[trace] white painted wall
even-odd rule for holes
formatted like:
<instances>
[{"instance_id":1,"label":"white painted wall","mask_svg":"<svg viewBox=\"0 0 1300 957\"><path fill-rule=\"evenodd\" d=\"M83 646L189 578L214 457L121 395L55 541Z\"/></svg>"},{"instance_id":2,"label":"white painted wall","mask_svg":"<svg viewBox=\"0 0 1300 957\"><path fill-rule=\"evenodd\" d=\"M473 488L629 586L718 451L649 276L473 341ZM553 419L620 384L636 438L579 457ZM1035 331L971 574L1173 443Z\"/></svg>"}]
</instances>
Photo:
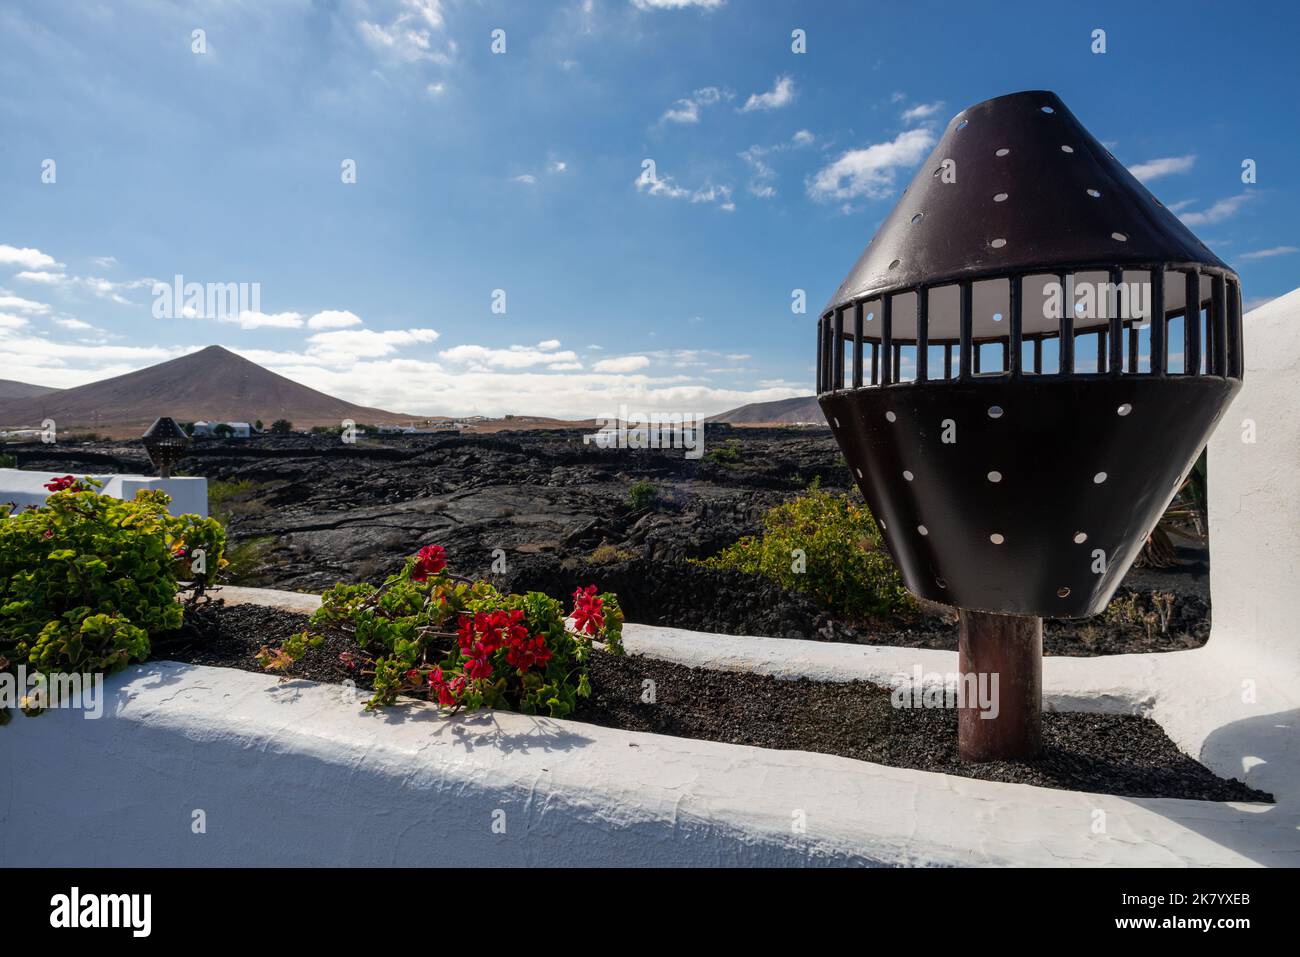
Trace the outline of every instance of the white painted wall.
<instances>
[{"instance_id":1,"label":"white painted wall","mask_svg":"<svg viewBox=\"0 0 1300 957\"><path fill-rule=\"evenodd\" d=\"M202 477L177 477L166 479L139 475L100 474L89 476L103 483L102 494L122 499L132 499L140 489L161 489L172 498L168 511L173 515L196 514L203 518L208 516L207 479ZM84 477L81 473L52 473L0 468L0 502L14 502L20 507L43 504L51 493L44 487L48 482L67 474Z\"/></svg>"},{"instance_id":2,"label":"white painted wall","mask_svg":"<svg viewBox=\"0 0 1300 957\"><path fill-rule=\"evenodd\" d=\"M72 712L55 712L0 728L0 865L451 864L699 864L1247 865L1300 866L1300 586L1300 509L1294 493L1300 443L1300 296L1300 290L1246 316L1247 380L1210 447L1210 501L1214 623L1209 644L1192 652L1045 660L1046 705L1151 714L1183 748L1216 770L1275 793L1276 805L1126 799L953 778L813 754L678 739L497 712L447 718L423 702L369 716L345 689L222 669L154 662L112 677L106 717L89 722ZM629 650L703 667L756 670L784 677L888 679L920 662L926 670L955 670L955 653L720 636L632 625L625 630ZM227 597L311 609L315 598L227 589ZM1239 422L1254 419L1259 440L1243 444ZM195 809L206 811L207 834L190 831ZM492 833L493 814L505 812L506 833Z\"/></svg>"}]
</instances>

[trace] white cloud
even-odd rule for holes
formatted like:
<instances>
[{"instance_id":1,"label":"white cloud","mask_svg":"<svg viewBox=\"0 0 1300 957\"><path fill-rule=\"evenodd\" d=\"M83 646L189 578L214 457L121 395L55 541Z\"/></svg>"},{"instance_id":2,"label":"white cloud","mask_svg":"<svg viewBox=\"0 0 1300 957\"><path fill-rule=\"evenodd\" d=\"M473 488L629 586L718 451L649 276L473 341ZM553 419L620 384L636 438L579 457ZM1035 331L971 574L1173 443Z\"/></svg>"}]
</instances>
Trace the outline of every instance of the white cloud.
<instances>
[{"instance_id":1,"label":"white cloud","mask_svg":"<svg viewBox=\"0 0 1300 957\"><path fill-rule=\"evenodd\" d=\"M75 331L88 331L96 329L93 325L82 320L69 317L54 317L50 321L63 328Z\"/></svg>"},{"instance_id":2,"label":"white cloud","mask_svg":"<svg viewBox=\"0 0 1300 957\"><path fill-rule=\"evenodd\" d=\"M1255 260L1268 258L1300 252L1300 247L1292 246L1278 246L1240 254L1237 258L1244 260Z\"/></svg>"},{"instance_id":3,"label":"white cloud","mask_svg":"<svg viewBox=\"0 0 1300 957\"><path fill-rule=\"evenodd\" d=\"M15 279L49 285L58 285L66 282L70 279L66 274L46 271L25 271L15 274Z\"/></svg>"},{"instance_id":4,"label":"white cloud","mask_svg":"<svg viewBox=\"0 0 1300 957\"><path fill-rule=\"evenodd\" d=\"M1218 223L1236 214L1240 207L1252 198L1250 193L1242 193L1237 195L1218 200L1205 210L1181 213L1180 218L1185 225L1192 226Z\"/></svg>"},{"instance_id":5,"label":"white cloud","mask_svg":"<svg viewBox=\"0 0 1300 957\"><path fill-rule=\"evenodd\" d=\"M307 327L314 330L333 329L339 329L362 325L362 320L352 312L345 310L324 310L313 315L307 321Z\"/></svg>"},{"instance_id":6,"label":"white cloud","mask_svg":"<svg viewBox=\"0 0 1300 957\"><path fill-rule=\"evenodd\" d=\"M558 351L559 341L549 340L534 347L515 345L506 348L494 348L471 344L463 344L439 352L439 358L445 361L478 369L498 368L509 369L520 369L557 363L577 363L577 355L570 350Z\"/></svg>"},{"instance_id":7,"label":"white cloud","mask_svg":"<svg viewBox=\"0 0 1300 957\"><path fill-rule=\"evenodd\" d=\"M797 131L792 138L792 143L797 146L802 146L811 145L814 141L815 137L811 132L805 129Z\"/></svg>"},{"instance_id":8,"label":"white cloud","mask_svg":"<svg viewBox=\"0 0 1300 957\"><path fill-rule=\"evenodd\" d=\"M600 360L593 367L595 372L602 373L628 373L642 369L650 365L650 359L643 355L632 355Z\"/></svg>"},{"instance_id":9,"label":"white cloud","mask_svg":"<svg viewBox=\"0 0 1300 957\"><path fill-rule=\"evenodd\" d=\"M24 327L28 325L28 321L26 318L9 313L0 312L0 329L16 329Z\"/></svg>"},{"instance_id":10,"label":"white cloud","mask_svg":"<svg viewBox=\"0 0 1300 957\"><path fill-rule=\"evenodd\" d=\"M62 287L66 289L81 288L100 298L108 299L122 305L133 305L132 301L122 295L122 291L150 286L156 281L150 278L143 278L119 282L93 276L79 276L45 270L26 270L16 274L14 279L46 285Z\"/></svg>"},{"instance_id":11,"label":"white cloud","mask_svg":"<svg viewBox=\"0 0 1300 957\"><path fill-rule=\"evenodd\" d=\"M942 101L937 101L929 104L919 104L906 110L901 114L901 118L906 122L911 123L931 117L941 109L944 105Z\"/></svg>"},{"instance_id":12,"label":"white cloud","mask_svg":"<svg viewBox=\"0 0 1300 957\"><path fill-rule=\"evenodd\" d=\"M100 268L107 269L115 267L118 263L115 257L111 256L104 256L102 257L92 257L91 261Z\"/></svg>"},{"instance_id":13,"label":"white cloud","mask_svg":"<svg viewBox=\"0 0 1300 957\"><path fill-rule=\"evenodd\" d=\"M46 304L16 296L8 294L6 290L0 290L0 310L13 310L30 314L39 314L43 315L49 313L50 307Z\"/></svg>"},{"instance_id":14,"label":"white cloud","mask_svg":"<svg viewBox=\"0 0 1300 957\"><path fill-rule=\"evenodd\" d=\"M729 212L734 211L735 207L732 201L732 187L725 185L709 185L693 191L680 186L670 176L658 177L653 166L646 166L641 174L634 183L638 191L644 192L649 195L672 199L689 198L691 203L716 203L720 209Z\"/></svg>"},{"instance_id":15,"label":"white cloud","mask_svg":"<svg viewBox=\"0 0 1300 957\"><path fill-rule=\"evenodd\" d=\"M930 129L920 128L902 132L893 140L846 152L811 177L807 184L808 195L816 201L847 200L863 197L874 199L884 198L892 194L897 169L914 166L922 160L935 142L935 135Z\"/></svg>"},{"instance_id":16,"label":"white cloud","mask_svg":"<svg viewBox=\"0 0 1300 957\"><path fill-rule=\"evenodd\" d=\"M365 42L377 52L395 61L408 63L424 61L445 65L453 60L457 52L457 44L452 40L447 40L441 47L435 46L432 33L443 30L445 23L441 9L441 0L402 0L402 10L391 22L384 24L363 20L358 23L358 28Z\"/></svg>"},{"instance_id":17,"label":"white cloud","mask_svg":"<svg viewBox=\"0 0 1300 957\"><path fill-rule=\"evenodd\" d=\"M644 166L642 172L635 182L636 188L653 196L660 196L668 198L681 198L690 195L690 191L676 185L671 176L666 176L661 179L657 176L656 168L652 165Z\"/></svg>"},{"instance_id":18,"label":"white cloud","mask_svg":"<svg viewBox=\"0 0 1300 957\"><path fill-rule=\"evenodd\" d=\"M1189 172L1192 168L1196 158L1193 153L1185 156L1160 158L1137 164L1128 169L1141 182L1147 183L1168 175Z\"/></svg>"},{"instance_id":19,"label":"white cloud","mask_svg":"<svg viewBox=\"0 0 1300 957\"><path fill-rule=\"evenodd\" d=\"M769 401L807 393L806 384L764 380L754 389L718 388L683 375L660 377L642 373L582 372L579 363L553 351L545 354L554 361L528 369L482 367L450 368L441 361L389 354L392 350L437 338L434 330L393 330L382 334L359 329L317 333L304 351L234 350L248 359L313 388L365 405L416 415L531 414L573 419L608 414L623 405L636 410L712 414L751 402ZM194 351L199 347L137 347L57 341L6 327L0 320L0 349L7 357L6 373L11 377L54 387L70 387L132 371Z\"/></svg>"},{"instance_id":20,"label":"white cloud","mask_svg":"<svg viewBox=\"0 0 1300 957\"><path fill-rule=\"evenodd\" d=\"M699 122L701 108L718 103L723 98L732 99L732 93L710 86L695 90L692 95L678 100L664 112L660 119L661 123L695 124Z\"/></svg>"},{"instance_id":21,"label":"white cloud","mask_svg":"<svg viewBox=\"0 0 1300 957\"><path fill-rule=\"evenodd\" d=\"M355 329L321 332L308 336L308 353L325 360L333 362L382 357L389 355L402 346L434 342L440 336L437 331L425 328L386 330Z\"/></svg>"},{"instance_id":22,"label":"white cloud","mask_svg":"<svg viewBox=\"0 0 1300 957\"><path fill-rule=\"evenodd\" d=\"M773 89L768 92L751 94L744 105L740 108L740 112L751 112L759 110L773 110L781 108L792 102L795 96L795 85L792 77L788 75L782 75L777 78Z\"/></svg>"},{"instance_id":23,"label":"white cloud","mask_svg":"<svg viewBox=\"0 0 1300 957\"><path fill-rule=\"evenodd\" d=\"M567 163L563 161L553 161L548 164L547 169L548 173L556 174L564 172L567 170Z\"/></svg>"},{"instance_id":24,"label":"white cloud","mask_svg":"<svg viewBox=\"0 0 1300 957\"><path fill-rule=\"evenodd\" d=\"M433 82L426 85L426 92L433 96L441 96L446 90L446 84L442 82Z\"/></svg>"},{"instance_id":25,"label":"white cloud","mask_svg":"<svg viewBox=\"0 0 1300 957\"><path fill-rule=\"evenodd\" d=\"M297 312L287 312L272 314L247 310L243 310L236 316L222 316L218 318L223 322L237 323L242 329L249 330L263 328L301 328L304 323L303 317Z\"/></svg>"},{"instance_id":26,"label":"white cloud","mask_svg":"<svg viewBox=\"0 0 1300 957\"><path fill-rule=\"evenodd\" d=\"M537 181L535 176L531 174L524 174L513 177L513 181L528 185L534 185Z\"/></svg>"},{"instance_id":27,"label":"white cloud","mask_svg":"<svg viewBox=\"0 0 1300 957\"><path fill-rule=\"evenodd\" d=\"M34 248L18 247L0 244L0 265L16 265L28 270L38 270L50 267L63 268L64 264L55 261L53 257Z\"/></svg>"},{"instance_id":28,"label":"white cloud","mask_svg":"<svg viewBox=\"0 0 1300 957\"><path fill-rule=\"evenodd\" d=\"M724 5L725 0L630 0L631 4L636 8L643 11L654 10L669 10L695 8L710 10L719 8Z\"/></svg>"}]
</instances>

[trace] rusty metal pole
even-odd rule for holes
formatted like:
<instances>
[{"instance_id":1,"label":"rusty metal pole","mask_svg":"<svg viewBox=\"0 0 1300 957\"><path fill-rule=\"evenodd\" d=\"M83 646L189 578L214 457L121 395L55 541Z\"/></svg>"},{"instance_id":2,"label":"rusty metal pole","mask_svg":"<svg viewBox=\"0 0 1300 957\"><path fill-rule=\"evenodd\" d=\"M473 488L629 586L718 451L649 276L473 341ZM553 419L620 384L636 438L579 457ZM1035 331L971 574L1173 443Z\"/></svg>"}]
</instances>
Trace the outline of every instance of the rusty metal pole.
<instances>
[{"instance_id":1,"label":"rusty metal pole","mask_svg":"<svg viewBox=\"0 0 1300 957\"><path fill-rule=\"evenodd\" d=\"M1041 617L1013 616L960 609L959 670L964 687L970 689L961 703L958 728L959 756L964 761L1023 760L1037 755L1041 749L1042 655L1042 621ZM969 676L974 675L973 689Z\"/></svg>"}]
</instances>

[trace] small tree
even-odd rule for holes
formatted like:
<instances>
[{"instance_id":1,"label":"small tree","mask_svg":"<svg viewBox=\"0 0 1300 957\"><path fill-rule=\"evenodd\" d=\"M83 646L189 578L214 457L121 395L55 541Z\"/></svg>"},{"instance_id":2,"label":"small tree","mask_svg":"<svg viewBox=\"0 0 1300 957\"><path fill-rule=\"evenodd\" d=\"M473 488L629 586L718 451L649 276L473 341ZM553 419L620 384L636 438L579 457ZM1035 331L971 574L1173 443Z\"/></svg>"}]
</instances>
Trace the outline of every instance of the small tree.
<instances>
[{"instance_id":1,"label":"small tree","mask_svg":"<svg viewBox=\"0 0 1300 957\"><path fill-rule=\"evenodd\" d=\"M280 418L273 422L270 429L271 433L277 435L287 435L291 433L292 429L292 424L288 419Z\"/></svg>"},{"instance_id":2,"label":"small tree","mask_svg":"<svg viewBox=\"0 0 1300 957\"><path fill-rule=\"evenodd\" d=\"M232 427L224 423L220 423L213 427L212 431L215 436L224 438L233 436L234 430Z\"/></svg>"},{"instance_id":3,"label":"small tree","mask_svg":"<svg viewBox=\"0 0 1300 957\"><path fill-rule=\"evenodd\" d=\"M264 431L264 425L262 419L257 419L254 424L254 429L258 432Z\"/></svg>"}]
</instances>

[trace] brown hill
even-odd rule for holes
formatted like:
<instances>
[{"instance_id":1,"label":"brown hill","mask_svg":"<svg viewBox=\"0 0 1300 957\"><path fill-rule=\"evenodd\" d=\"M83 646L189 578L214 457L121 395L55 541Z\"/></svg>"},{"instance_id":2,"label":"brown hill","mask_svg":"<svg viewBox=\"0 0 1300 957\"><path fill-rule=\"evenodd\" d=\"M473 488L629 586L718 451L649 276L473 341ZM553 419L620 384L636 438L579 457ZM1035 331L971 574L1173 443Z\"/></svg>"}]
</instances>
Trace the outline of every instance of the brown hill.
<instances>
[{"instance_id":1,"label":"brown hill","mask_svg":"<svg viewBox=\"0 0 1300 957\"><path fill-rule=\"evenodd\" d=\"M728 423L737 425L768 424L803 424L825 426L826 421L815 396L805 396L750 404L710 417L708 421Z\"/></svg>"},{"instance_id":2,"label":"brown hill","mask_svg":"<svg viewBox=\"0 0 1300 957\"><path fill-rule=\"evenodd\" d=\"M53 419L62 433L87 430L117 437L138 436L161 414L181 421L263 421L268 427L275 419L289 419L297 429L316 425L337 426L344 418L367 424L405 423L414 417L353 404L310 388L273 372L216 345L137 371L77 387L24 398L0 399L0 428L37 427L44 418Z\"/></svg>"},{"instance_id":3,"label":"brown hill","mask_svg":"<svg viewBox=\"0 0 1300 957\"><path fill-rule=\"evenodd\" d=\"M59 390L53 388L25 383L17 381L0 379L0 400L29 398L48 394Z\"/></svg>"}]
</instances>

